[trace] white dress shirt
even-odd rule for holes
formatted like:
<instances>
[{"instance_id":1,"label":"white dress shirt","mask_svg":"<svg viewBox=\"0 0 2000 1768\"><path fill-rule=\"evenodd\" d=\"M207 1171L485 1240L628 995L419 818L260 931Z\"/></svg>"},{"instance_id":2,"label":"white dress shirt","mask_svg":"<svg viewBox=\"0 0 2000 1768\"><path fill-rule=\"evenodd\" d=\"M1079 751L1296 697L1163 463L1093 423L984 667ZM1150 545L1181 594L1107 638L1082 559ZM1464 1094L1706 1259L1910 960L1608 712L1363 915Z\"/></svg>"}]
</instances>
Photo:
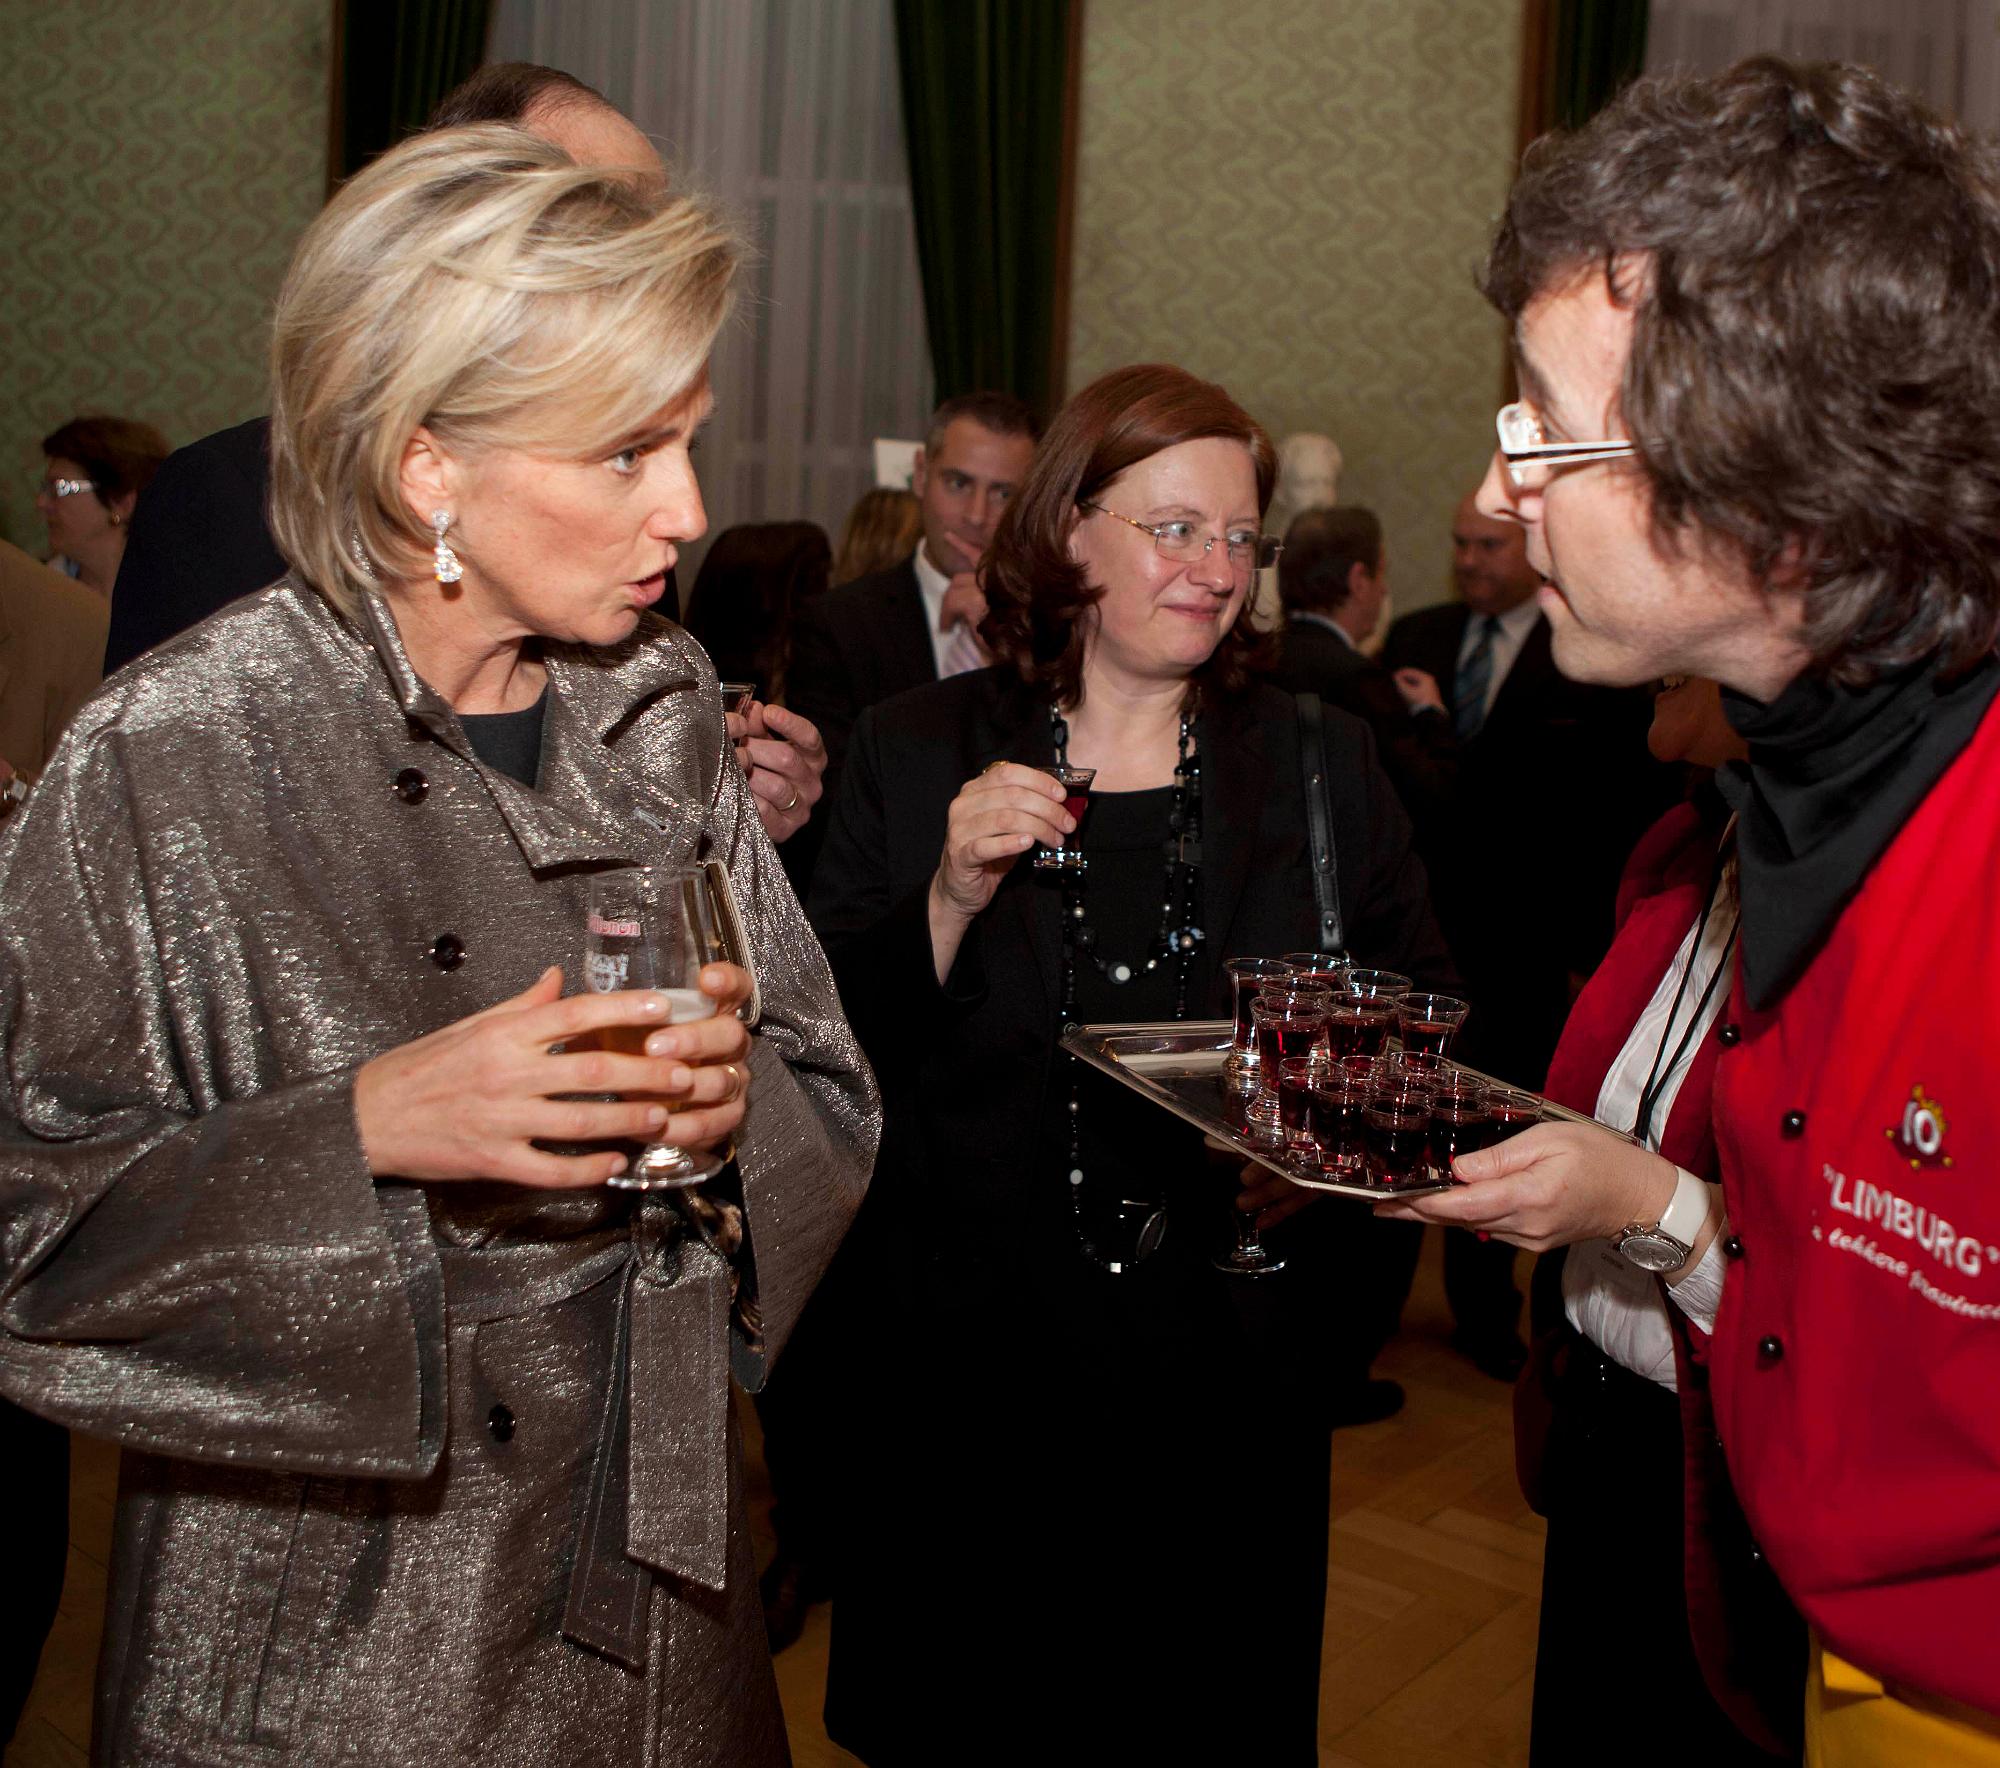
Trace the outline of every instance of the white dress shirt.
<instances>
[{"instance_id":1,"label":"white dress shirt","mask_svg":"<svg viewBox=\"0 0 2000 1768\"><path fill-rule=\"evenodd\" d=\"M1541 617L1541 610L1536 599L1532 597L1498 617L1492 643L1491 662L1482 715L1490 714L1495 701L1530 632ZM1457 657L1456 668L1462 672L1476 646L1487 616L1472 613L1469 618ZM1445 691L1447 706L1451 704L1451 693ZM1440 684L1441 690L1448 689L1448 684Z\"/></svg>"},{"instance_id":2,"label":"white dress shirt","mask_svg":"<svg viewBox=\"0 0 2000 1768\"><path fill-rule=\"evenodd\" d=\"M1600 1122L1622 1131L1634 1127L1642 1094L1663 1045L1670 1057L1693 1021L1681 1055L1661 1079L1645 1142L1654 1152L1697 1050L1726 1005L1731 975L1723 973L1712 990L1708 985L1723 965L1733 970L1737 902L1732 858L1705 925L1691 926L1602 1083L1594 1114ZM1562 1278L1565 1312L1572 1326L1623 1367L1672 1391L1677 1387L1672 1337L1659 1282L1630 1263L1605 1239L1573 1244L1564 1262ZM1665 1290L1688 1317L1704 1331L1712 1331L1726 1265L1717 1234L1691 1272ZM1710 1185L1712 1216L1723 1209L1720 1186ZM1693 968L1684 992L1679 985L1691 961Z\"/></svg>"},{"instance_id":3,"label":"white dress shirt","mask_svg":"<svg viewBox=\"0 0 2000 1768\"><path fill-rule=\"evenodd\" d=\"M948 634L940 630L943 606L950 584L949 578L931 563L920 540L912 561L923 602L936 672L939 679L945 679L948 672L947 655Z\"/></svg>"}]
</instances>

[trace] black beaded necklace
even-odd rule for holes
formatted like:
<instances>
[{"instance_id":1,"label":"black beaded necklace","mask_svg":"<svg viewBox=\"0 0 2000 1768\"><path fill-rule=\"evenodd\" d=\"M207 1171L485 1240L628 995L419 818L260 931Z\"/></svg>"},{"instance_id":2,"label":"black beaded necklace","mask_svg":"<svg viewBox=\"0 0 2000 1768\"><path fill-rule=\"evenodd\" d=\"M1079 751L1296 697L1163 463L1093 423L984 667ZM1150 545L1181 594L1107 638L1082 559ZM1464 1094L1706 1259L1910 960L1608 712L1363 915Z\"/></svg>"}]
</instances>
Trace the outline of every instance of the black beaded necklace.
<instances>
[{"instance_id":1,"label":"black beaded necklace","mask_svg":"<svg viewBox=\"0 0 2000 1768\"><path fill-rule=\"evenodd\" d=\"M1200 759L1195 740L1195 708L1188 707L1179 719L1177 759L1163 851L1165 874L1160 926L1148 955L1138 969L1100 953L1085 901L1085 871L1062 872L1062 964L1059 1017L1064 1028L1077 1021L1076 985L1079 963L1087 962L1116 987L1170 963L1175 967L1175 1020L1187 1018L1192 965L1205 937L1200 926L1201 806ZM1082 1200L1085 1178L1081 1150L1079 1087L1081 1060L1071 1055L1070 1065L1068 1192L1080 1248L1091 1261L1116 1274L1129 1270L1155 1250L1164 1227L1164 1214L1155 1200L1120 1199L1115 1220L1129 1246L1107 1251L1099 1247L1086 1224ZM1051 704L1049 715L1057 765L1067 767L1069 730L1060 710Z\"/></svg>"}]
</instances>

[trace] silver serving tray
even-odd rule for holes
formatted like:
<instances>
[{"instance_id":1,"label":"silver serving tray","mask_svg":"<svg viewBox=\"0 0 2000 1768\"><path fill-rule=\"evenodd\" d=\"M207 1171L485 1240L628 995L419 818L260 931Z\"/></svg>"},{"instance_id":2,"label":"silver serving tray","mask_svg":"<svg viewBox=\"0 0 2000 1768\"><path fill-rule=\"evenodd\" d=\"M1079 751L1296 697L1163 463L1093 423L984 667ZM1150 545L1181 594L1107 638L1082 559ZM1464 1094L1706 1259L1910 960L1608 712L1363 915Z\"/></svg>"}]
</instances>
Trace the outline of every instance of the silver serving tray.
<instances>
[{"instance_id":1,"label":"silver serving tray","mask_svg":"<svg viewBox=\"0 0 2000 1768\"><path fill-rule=\"evenodd\" d=\"M1386 1198L1428 1194L1452 1188L1449 1178L1391 1188L1363 1181L1332 1181L1292 1165L1281 1149L1250 1135L1230 1116L1230 1097L1224 1087L1224 1066L1232 1048L1233 1022L1219 1020L1070 1026L1062 1036L1063 1048L1252 1161L1303 1187L1377 1203ZM1544 1119L1578 1122L1594 1121L1544 1098L1542 1108ZM1453 1066L1497 1085L1507 1084L1455 1062Z\"/></svg>"}]
</instances>

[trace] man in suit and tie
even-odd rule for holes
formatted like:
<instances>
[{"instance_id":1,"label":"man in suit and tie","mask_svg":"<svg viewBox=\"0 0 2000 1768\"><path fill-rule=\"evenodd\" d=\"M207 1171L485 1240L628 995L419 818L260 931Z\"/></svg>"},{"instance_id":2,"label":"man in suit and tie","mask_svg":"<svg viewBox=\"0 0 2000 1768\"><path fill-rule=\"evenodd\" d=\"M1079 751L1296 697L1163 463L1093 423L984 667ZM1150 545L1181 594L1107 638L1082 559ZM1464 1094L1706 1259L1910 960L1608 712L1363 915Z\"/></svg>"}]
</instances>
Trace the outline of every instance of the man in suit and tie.
<instances>
[{"instance_id":1,"label":"man in suit and tie","mask_svg":"<svg viewBox=\"0 0 2000 1768\"><path fill-rule=\"evenodd\" d=\"M1382 526L1372 511L1356 506L1305 510L1290 523L1278 567L1280 599L1285 616L1273 680L1292 693L1310 692L1371 724L1384 767L1420 832L1448 813L1456 772L1456 741L1445 709L1434 703L1407 704L1389 671L1359 648L1374 630L1389 596Z\"/></svg>"},{"instance_id":2,"label":"man in suit and tie","mask_svg":"<svg viewBox=\"0 0 2000 1768\"><path fill-rule=\"evenodd\" d=\"M788 703L818 726L830 756L824 803L832 805L849 734L863 709L911 688L986 665L977 630L986 608L974 574L1005 508L1025 474L1041 430L1029 406L1009 394L977 391L940 404L916 458L911 485L921 506L922 539L912 558L812 599L795 616L788 680Z\"/></svg>"},{"instance_id":3,"label":"man in suit and tie","mask_svg":"<svg viewBox=\"0 0 2000 1768\"><path fill-rule=\"evenodd\" d=\"M1609 945L1618 877L1635 841L1672 799L1673 779L1644 748L1651 703L1642 691L1580 685L1558 674L1520 526L1483 516L1468 495L1452 525L1456 600L1403 616L1389 629L1383 658L1408 702L1449 718L1458 743L1458 772L1447 818L1419 835L1438 919L1461 969L1472 1008L1458 1051L1468 1062L1518 1085L1539 1090L1574 992ZM1457 1326L1453 1341L1488 1373L1511 1380L1523 1357L1511 1248L1452 1230L1446 1244L1446 1284Z\"/></svg>"},{"instance_id":4,"label":"man in suit and tie","mask_svg":"<svg viewBox=\"0 0 2000 1768\"><path fill-rule=\"evenodd\" d=\"M933 415L911 479L921 509L921 539L913 557L804 601L795 612L786 681L788 707L819 727L829 761L821 810L783 850L783 863L802 899L807 891L853 725L865 709L905 691L988 664L977 631L987 609L975 575L1002 513L1028 471L1040 426L1027 404L1005 393L978 392L945 401ZM840 1519L832 1502L841 1434L831 1336L825 1326L847 1267L839 1261L797 1325L782 1369L758 1396L778 1550L760 1582L773 1651L798 1638L810 1605L826 1596Z\"/></svg>"}]
</instances>

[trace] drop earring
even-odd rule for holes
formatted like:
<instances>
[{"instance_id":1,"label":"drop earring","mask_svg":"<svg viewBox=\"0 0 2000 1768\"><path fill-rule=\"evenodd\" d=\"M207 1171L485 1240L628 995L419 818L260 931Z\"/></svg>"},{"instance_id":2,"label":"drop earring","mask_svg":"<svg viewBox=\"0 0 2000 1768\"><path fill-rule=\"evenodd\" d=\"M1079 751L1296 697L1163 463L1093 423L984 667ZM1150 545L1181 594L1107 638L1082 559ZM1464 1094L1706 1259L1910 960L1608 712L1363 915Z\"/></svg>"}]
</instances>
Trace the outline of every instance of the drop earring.
<instances>
[{"instance_id":1,"label":"drop earring","mask_svg":"<svg viewBox=\"0 0 2000 1768\"><path fill-rule=\"evenodd\" d=\"M463 566L457 555L446 542L445 536L454 519L449 511L440 509L432 512L431 521L436 537L434 560L434 571L437 581L442 584L456 583L463 577Z\"/></svg>"}]
</instances>

